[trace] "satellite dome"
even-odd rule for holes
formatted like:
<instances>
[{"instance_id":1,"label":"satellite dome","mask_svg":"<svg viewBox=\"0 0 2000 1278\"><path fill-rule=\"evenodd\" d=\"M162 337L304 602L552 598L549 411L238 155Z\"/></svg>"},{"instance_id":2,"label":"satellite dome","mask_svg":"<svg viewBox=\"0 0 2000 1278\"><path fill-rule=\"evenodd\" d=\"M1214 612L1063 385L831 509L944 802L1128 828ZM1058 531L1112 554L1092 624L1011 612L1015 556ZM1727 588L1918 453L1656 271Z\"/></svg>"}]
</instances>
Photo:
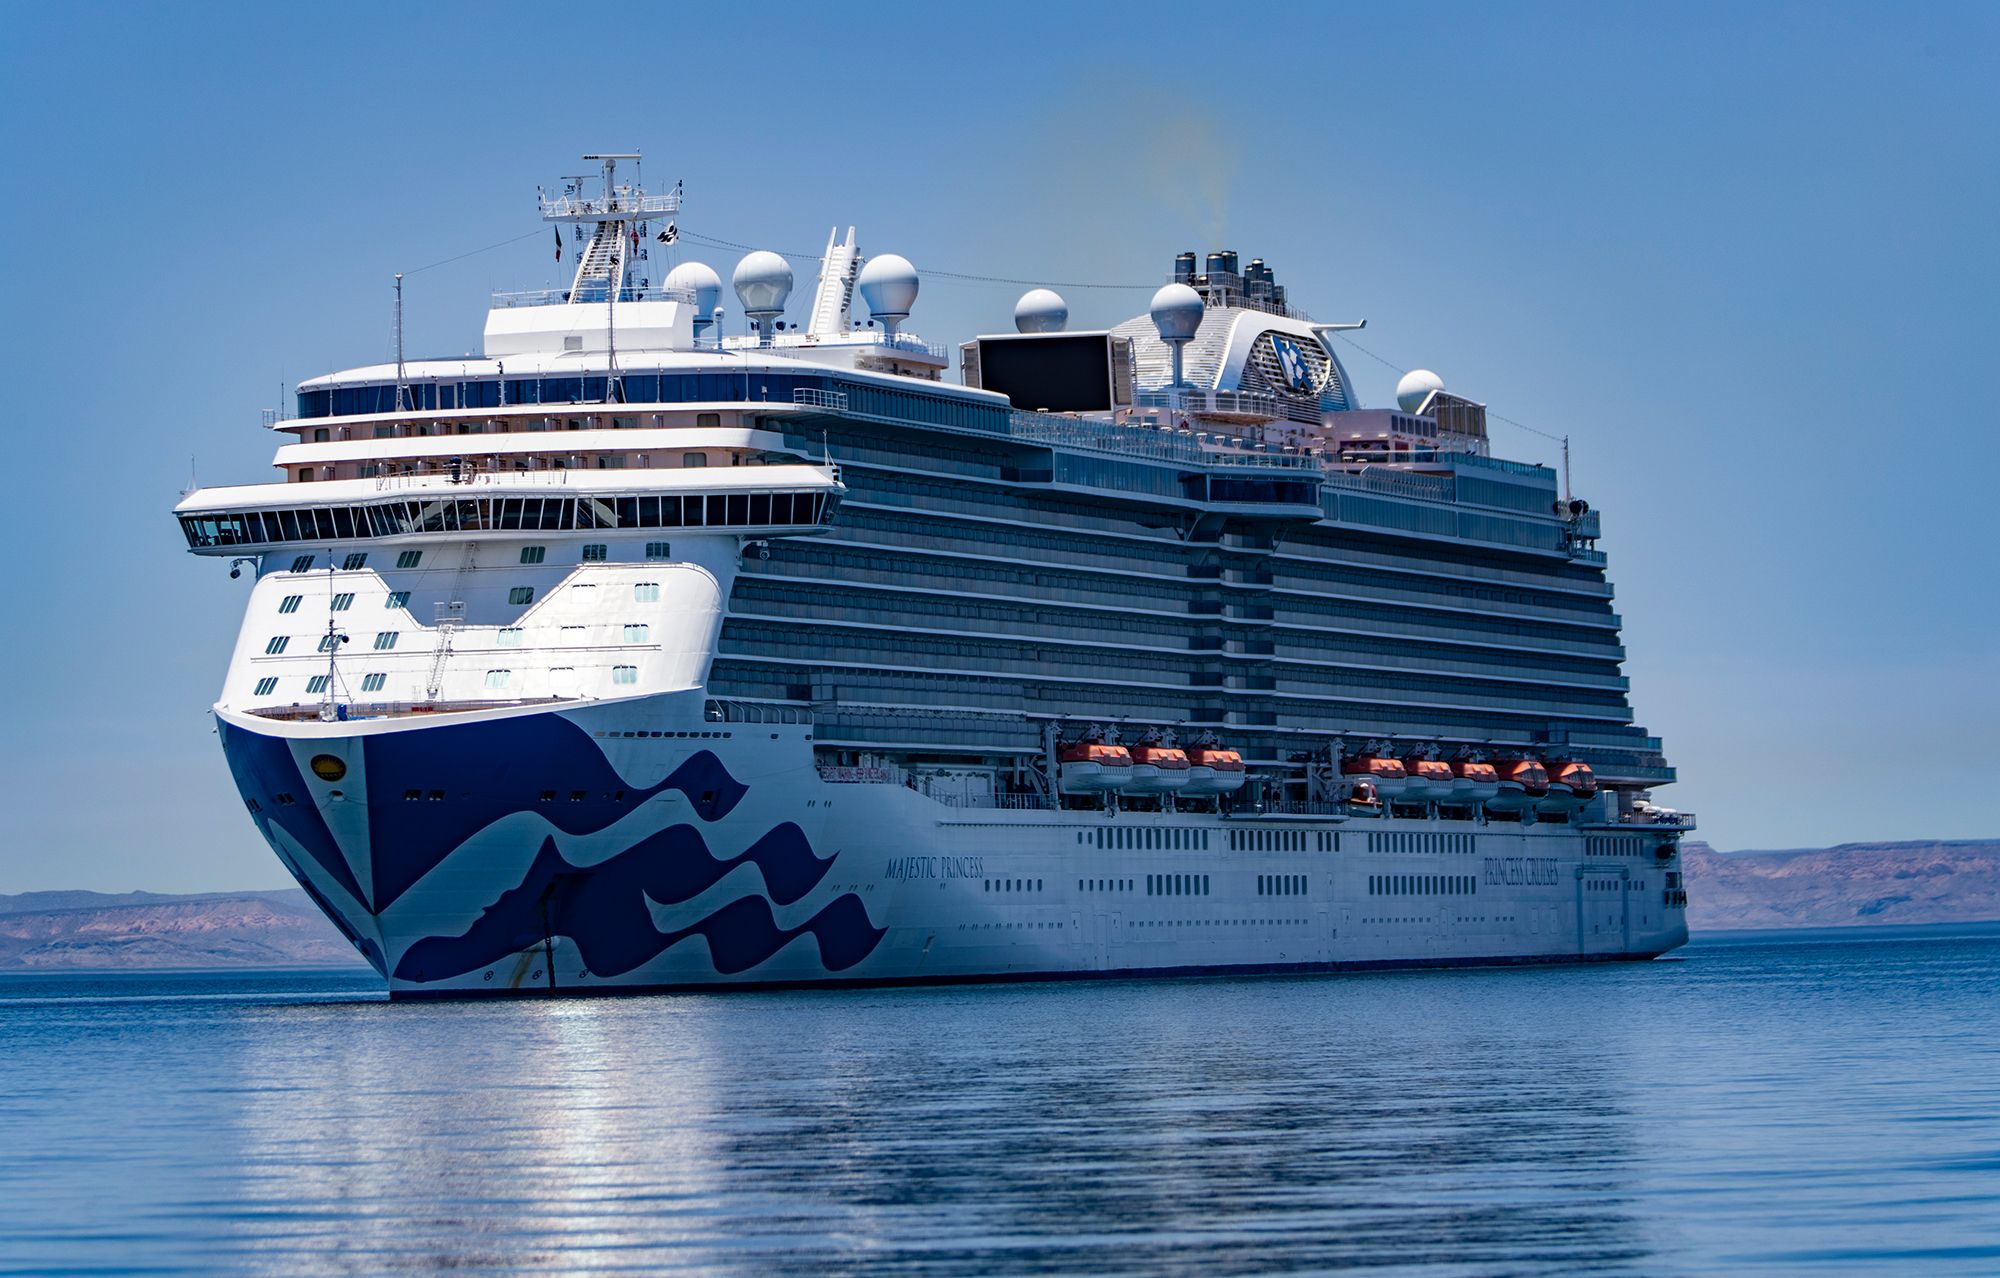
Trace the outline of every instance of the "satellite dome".
<instances>
[{"instance_id":1,"label":"satellite dome","mask_svg":"<svg viewBox=\"0 0 2000 1278\"><path fill-rule=\"evenodd\" d=\"M1065 300L1054 291L1044 288L1036 288L1022 295L1014 309L1014 320L1020 333L1046 333L1062 331L1067 324L1068 310Z\"/></svg>"},{"instance_id":2,"label":"satellite dome","mask_svg":"<svg viewBox=\"0 0 2000 1278\"><path fill-rule=\"evenodd\" d=\"M1170 283L1157 291L1153 297L1149 311L1161 339L1170 343L1191 340L1199 327L1203 312L1203 303L1199 294L1186 284Z\"/></svg>"},{"instance_id":3,"label":"satellite dome","mask_svg":"<svg viewBox=\"0 0 2000 1278\"><path fill-rule=\"evenodd\" d=\"M1443 390L1444 384L1437 374L1426 369L1416 369L1407 373L1399 380L1396 390L1397 402L1404 412L1415 413L1432 392Z\"/></svg>"},{"instance_id":4,"label":"satellite dome","mask_svg":"<svg viewBox=\"0 0 2000 1278\"><path fill-rule=\"evenodd\" d=\"M793 273L785 259L773 252L759 250L746 255L735 268L732 281L735 291L747 314L755 318L774 317L782 313L794 282Z\"/></svg>"},{"instance_id":5,"label":"satellite dome","mask_svg":"<svg viewBox=\"0 0 2000 1278\"><path fill-rule=\"evenodd\" d=\"M857 288L873 316L881 320L899 320L908 316L918 296L919 280L917 271L907 259L895 254L886 254L868 259L857 276Z\"/></svg>"},{"instance_id":6,"label":"satellite dome","mask_svg":"<svg viewBox=\"0 0 2000 1278\"><path fill-rule=\"evenodd\" d=\"M665 277L664 287L671 291L686 291L694 293L697 316L704 319L720 300L722 285L719 275L707 264L690 260L673 268Z\"/></svg>"}]
</instances>

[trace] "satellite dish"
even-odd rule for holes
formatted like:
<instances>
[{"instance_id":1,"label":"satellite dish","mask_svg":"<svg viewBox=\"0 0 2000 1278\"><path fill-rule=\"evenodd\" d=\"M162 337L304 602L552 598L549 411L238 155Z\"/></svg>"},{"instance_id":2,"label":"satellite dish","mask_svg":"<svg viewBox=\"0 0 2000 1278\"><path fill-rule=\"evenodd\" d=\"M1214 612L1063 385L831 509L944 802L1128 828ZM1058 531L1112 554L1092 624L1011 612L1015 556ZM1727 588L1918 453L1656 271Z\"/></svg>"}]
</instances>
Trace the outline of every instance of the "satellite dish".
<instances>
[{"instance_id":1,"label":"satellite dish","mask_svg":"<svg viewBox=\"0 0 2000 1278\"><path fill-rule=\"evenodd\" d=\"M705 263L690 261L674 267L666 276L662 286L668 290L693 292L695 299L694 305L699 322L706 323L706 317L721 300L722 281L717 273Z\"/></svg>"},{"instance_id":2,"label":"satellite dish","mask_svg":"<svg viewBox=\"0 0 2000 1278\"><path fill-rule=\"evenodd\" d=\"M1014 309L1014 318L1018 333L1045 333L1060 332L1065 328L1068 317L1067 304L1059 294L1046 288L1036 288L1022 295Z\"/></svg>"},{"instance_id":3,"label":"satellite dish","mask_svg":"<svg viewBox=\"0 0 2000 1278\"><path fill-rule=\"evenodd\" d=\"M768 343L772 321L782 314L794 282L792 270L784 258L773 252L759 250L746 255L735 268L731 282L746 313L756 325L764 341Z\"/></svg>"},{"instance_id":4,"label":"satellite dish","mask_svg":"<svg viewBox=\"0 0 2000 1278\"><path fill-rule=\"evenodd\" d=\"M908 317L919 293L919 276L913 265L899 254L886 254L868 259L857 276L857 288L872 315L881 322L892 337L901 321Z\"/></svg>"},{"instance_id":5,"label":"satellite dish","mask_svg":"<svg viewBox=\"0 0 2000 1278\"><path fill-rule=\"evenodd\" d=\"M1201 296L1190 286L1171 282L1158 290L1153 297L1149 311L1159 336L1172 350L1173 372L1172 385L1183 385L1182 361L1183 347L1198 331L1204 308Z\"/></svg>"},{"instance_id":6,"label":"satellite dish","mask_svg":"<svg viewBox=\"0 0 2000 1278\"><path fill-rule=\"evenodd\" d=\"M1444 390L1444 384L1438 375L1426 369L1415 369L1405 374L1399 381L1396 388L1396 397L1399 405L1405 412L1416 413L1431 393Z\"/></svg>"}]
</instances>

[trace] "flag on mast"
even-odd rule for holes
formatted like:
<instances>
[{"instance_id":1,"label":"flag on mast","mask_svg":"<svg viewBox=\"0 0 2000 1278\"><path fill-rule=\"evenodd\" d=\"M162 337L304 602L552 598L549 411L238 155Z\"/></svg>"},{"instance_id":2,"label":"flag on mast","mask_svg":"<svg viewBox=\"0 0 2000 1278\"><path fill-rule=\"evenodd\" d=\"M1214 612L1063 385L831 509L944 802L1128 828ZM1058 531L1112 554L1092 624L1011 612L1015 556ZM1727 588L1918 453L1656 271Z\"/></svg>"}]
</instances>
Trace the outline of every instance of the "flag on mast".
<instances>
[{"instance_id":1,"label":"flag on mast","mask_svg":"<svg viewBox=\"0 0 2000 1278\"><path fill-rule=\"evenodd\" d=\"M555 236L555 260L559 263L562 257L562 250L563 244L559 226L553 228Z\"/></svg>"}]
</instances>

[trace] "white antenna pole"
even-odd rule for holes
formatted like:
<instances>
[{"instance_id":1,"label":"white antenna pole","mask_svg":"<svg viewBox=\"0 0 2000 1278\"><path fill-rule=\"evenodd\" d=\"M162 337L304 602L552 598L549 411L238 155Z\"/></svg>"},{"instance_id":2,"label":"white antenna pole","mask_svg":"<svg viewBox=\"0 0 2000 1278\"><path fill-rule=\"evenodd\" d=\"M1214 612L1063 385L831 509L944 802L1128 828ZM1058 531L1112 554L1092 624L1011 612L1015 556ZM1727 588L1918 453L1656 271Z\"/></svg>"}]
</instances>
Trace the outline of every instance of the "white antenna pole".
<instances>
[{"instance_id":1,"label":"white antenna pole","mask_svg":"<svg viewBox=\"0 0 2000 1278\"><path fill-rule=\"evenodd\" d=\"M1572 496L1570 476L1570 449L1569 438L1566 433L1562 439L1562 453L1564 498L1565 502L1571 500Z\"/></svg>"},{"instance_id":2,"label":"white antenna pole","mask_svg":"<svg viewBox=\"0 0 2000 1278\"><path fill-rule=\"evenodd\" d=\"M623 265L627 238L623 221L609 224L618 237L607 292L607 358L606 403L615 403L617 398L617 381L615 339L615 306L624 275ZM603 167L606 205L608 210L615 200L614 181L615 159L606 157Z\"/></svg>"},{"instance_id":3,"label":"white antenna pole","mask_svg":"<svg viewBox=\"0 0 2000 1278\"><path fill-rule=\"evenodd\" d=\"M332 609L333 599L337 584L333 549L329 548L328 554L329 608L326 645L328 664L326 683L322 693L319 717L323 722L332 722L336 717L334 698L337 650L340 645L336 619Z\"/></svg>"},{"instance_id":4,"label":"white antenna pole","mask_svg":"<svg viewBox=\"0 0 2000 1278\"><path fill-rule=\"evenodd\" d=\"M614 403L616 398L615 307L617 294L622 282L623 270L615 265L607 294L607 370L606 403ZM623 256L624 234L622 224L618 224L617 231L619 238L619 258Z\"/></svg>"},{"instance_id":5,"label":"white antenna pole","mask_svg":"<svg viewBox=\"0 0 2000 1278\"><path fill-rule=\"evenodd\" d=\"M406 378L403 327L403 273L396 273L394 277L395 285L395 335L397 372L396 393L396 412L407 411L410 407Z\"/></svg>"}]
</instances>

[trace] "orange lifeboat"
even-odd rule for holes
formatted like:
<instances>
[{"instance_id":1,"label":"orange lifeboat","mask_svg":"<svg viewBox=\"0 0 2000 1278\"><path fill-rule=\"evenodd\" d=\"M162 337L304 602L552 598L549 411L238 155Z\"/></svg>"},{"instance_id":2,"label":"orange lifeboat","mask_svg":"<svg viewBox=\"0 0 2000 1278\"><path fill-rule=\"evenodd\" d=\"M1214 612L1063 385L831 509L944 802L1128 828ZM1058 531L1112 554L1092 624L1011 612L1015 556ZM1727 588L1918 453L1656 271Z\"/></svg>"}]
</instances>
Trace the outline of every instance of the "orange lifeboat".
<instances>
[{"instance_id":1,"label":"orange lifeboat","mask_svg":"<svg viewBox=\"0 0 2000 1278\"><path fill-rule=\"evenodd\" d=\"M1503 812L1518 812L1530 809L1550 791L1547 771L1539 761L1531 758L1522 758L1496 764L1499 777L1499 793L1487 803L1490 809Z\"/></svg>"},{"instance_id":2,"label":"orange lifeboat","mask_svg":"<svg viewBox=\"0 0 2000 1278\"><path fill-rule=\"evenodd\" d=\"M1156 794L1182 792L1190 781L1191 762L1186 752L1170 743L1159 733L1150 732L1130 750L1131 770L1125 792L1136 794Z\"/></svg>"},{"instance_id":3,"label":"orange lifeboat","mask_svg":"<svg viewBox=\"0 0 2000 1278\"><path fill-rule=\"evenodd\" d=\"M1213 734L1203 734L1186 751L1189 764L1188 781L1180 793L1192 797L1212 797L1233 793L1242 788L1246 778L1246 769L1239 752L1222 748Z\"/></svg>"},{"instance_id":4,"label":"orange lifeboat","mask_svg":"<svg viewBox=\"0 0 2000 1278\"><path fill-rule=\"evenodd\" d=\"M1451 765L1444 761L1413 754L1402 761L1409 780L1402 797L1409 800L1424 802L1447 802L1453 797L1455 779Z\"/></svg>"},{"instance_id":5,"label":"orange lifeboat","mask_svg":"<svg viewBox=\"0 0 2000 1278\"><path fill-rule=\"evenodd\" d=\"M1363 752L1345 757L1341 764L1341 772L1348 777L1366 778L1374 783L1373 787L1379 798L1394 799L1402 796L1408 787L1408 773L1402 761L1387 754L1377 747L1371 747Z\"/></svg>"},{"instance_id":6,"label":"orange lifeboat","mask_svg":"<svg viewBox=\"0 0 2000 1278\"><path fill-rule=\"evenodd\" d=\"M1082 738L1058 746L1059 788L1066 793L1102 793L1122 790L1130 783L1133 767L1132 755L1124 746L1104 740L1102 732L1094 729Z\"/></svg>"},{"instance_id":7,"label":"orange lifeboat","mask_svg":"<svg viewBox=\"0 0 2000 1278\"><path fill-rule=\"evenodd\" d=\"M1464 758L1449 765L1454 779L1452 801L1463 803L1484 803L1497 797L1501 791L1499 770L1491 763Z\"/></svg>"},{"instance_id":8,"label":"orange lifeboat","mask_svg":"<svg viewBox=\"0 0 2000 1278\"><path fill-rule=\"evenodd\" d=\"M1565 785L1577 798L1588 799L1596 794L1597 782L1593 771L1588 764L1578 761L1550 762L1551 783Z\"/></svg>"},{"instance_id":9,"label":"orange lifeboat","mask_svg":"<svg viewBox=\"0 0 2000 1278\"><path fill-rule=\"evenodd\" d=\"M1575 761L1552 761L1546 766L1550 779L1548 794L1537 803L1538 811L1552 815L1574 813L1595 795L1597 781L1588 765Z\"/></svg>"}]
</instances>

